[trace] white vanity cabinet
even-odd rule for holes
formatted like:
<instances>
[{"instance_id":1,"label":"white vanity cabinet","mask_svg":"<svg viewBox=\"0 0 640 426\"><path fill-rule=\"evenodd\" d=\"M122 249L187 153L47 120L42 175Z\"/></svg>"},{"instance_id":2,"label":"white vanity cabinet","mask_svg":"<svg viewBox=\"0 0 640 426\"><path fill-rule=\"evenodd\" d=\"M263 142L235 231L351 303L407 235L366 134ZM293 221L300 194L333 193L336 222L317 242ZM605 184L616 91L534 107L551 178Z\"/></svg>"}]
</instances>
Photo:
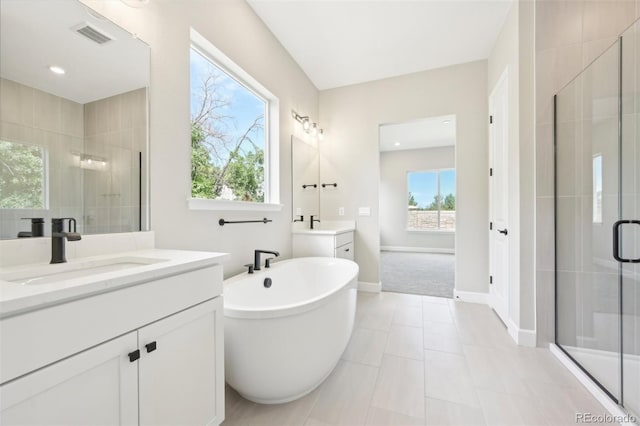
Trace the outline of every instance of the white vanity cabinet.
<instances>
[{"instance_id":1,"label":"white vanity cabinet","mask_svg":"<svg viewBox=\"0 0 640 426\"><path fill-rule=\"evenodd\" d=\"M332 232L326 231L295 233L293 235L293 257L299 257L315 256L326 257L333 257L354 260L354 233L352 229L344 232Z\"/></svg>"},{"instance_id":2,"label":"white vanity cabinet","mask_svg":"<svg viewBox=\"0 0 640 426\"><path fill-rule=\"evenodd\" d=\"M158 424L203 425L219 425L224 419L224 342L222 288L222 266L210 265L113 291L50 306L1 319L0 372L0 425L62 424L67 425L153 425Z\"/></svg>"}]
</instances>

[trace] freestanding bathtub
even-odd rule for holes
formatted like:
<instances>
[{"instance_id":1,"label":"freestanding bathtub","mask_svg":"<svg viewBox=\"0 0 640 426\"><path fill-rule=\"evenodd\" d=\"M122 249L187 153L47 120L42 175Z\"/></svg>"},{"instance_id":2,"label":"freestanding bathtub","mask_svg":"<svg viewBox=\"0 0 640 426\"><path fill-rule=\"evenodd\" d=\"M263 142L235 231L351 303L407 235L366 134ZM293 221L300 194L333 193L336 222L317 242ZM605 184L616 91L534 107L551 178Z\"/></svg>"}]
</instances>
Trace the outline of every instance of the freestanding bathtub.
<instances>
[{"instance_id":1,"label":"freestanding bathtub","mask_svg":"<svg viewBox=\"0 0 640 426\"><path fill-rule=\"evenodd\" d=\"M265 404L274 404L292 401L309 393L322 383L335 367L351 336L355 317L357 290L358 265L350 260L331 258L310 257L292 259L275 263L269 268L250 274L244 273L224 281L225 351L225 367L226 381L244 397L252 401ZM265 287L266 278L271 279L271 287Z\"/></svg>"}]
</instances>

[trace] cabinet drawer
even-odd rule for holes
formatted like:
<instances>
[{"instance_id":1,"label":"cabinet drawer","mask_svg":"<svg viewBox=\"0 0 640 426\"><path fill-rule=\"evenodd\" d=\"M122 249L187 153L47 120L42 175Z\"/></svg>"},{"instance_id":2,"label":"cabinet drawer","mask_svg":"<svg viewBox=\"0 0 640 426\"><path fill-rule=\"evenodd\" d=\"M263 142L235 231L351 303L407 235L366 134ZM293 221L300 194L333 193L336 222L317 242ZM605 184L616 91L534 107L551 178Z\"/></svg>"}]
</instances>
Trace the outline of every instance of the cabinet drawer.
<instances>
[{"instance_id":1,"label":"cabinet drawer","mask_svg":"<svg viewBox=\"0 0 640 426\"><path fill-rule=\"evenodd\" d=\"M347 232L340 234L336 235L335 240L335 246L336 248L353 242L353 232Z\"/></svg>"},{"instance_id":2,"label":"cabinet drawer","mask_svg":"<svg viewBox=\"0 0 640 426\"><path fill-rule=\"evenodd\" d=\"M354 260L354 248L353 242L349 243L335 249L335 257L337 258L341 258L350 260Z\"/></svg>"}]
</instances>

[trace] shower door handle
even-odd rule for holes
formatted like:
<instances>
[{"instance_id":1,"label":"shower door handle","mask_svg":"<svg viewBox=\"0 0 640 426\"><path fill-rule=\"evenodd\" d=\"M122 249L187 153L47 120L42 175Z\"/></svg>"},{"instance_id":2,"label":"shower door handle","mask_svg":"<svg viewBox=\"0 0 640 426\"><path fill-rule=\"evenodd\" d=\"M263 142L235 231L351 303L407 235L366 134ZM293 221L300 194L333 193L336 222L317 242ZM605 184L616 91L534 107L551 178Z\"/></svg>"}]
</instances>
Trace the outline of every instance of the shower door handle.
<instances>
[{"instance_id":1,"label":"shower door handle","mask_svg":"<svg viewBox=\"0 0 640 426\"><path fill-rule=\"evenodd\" d=\"M620 229L622 225L627 224L635 224L640 225L640 220L620 220L615 222L613 226L613 258L619 262L626 263L640 263L640 258L628 259L620 257L619 247L619 243Z\"/></svg>"}]
</instances>

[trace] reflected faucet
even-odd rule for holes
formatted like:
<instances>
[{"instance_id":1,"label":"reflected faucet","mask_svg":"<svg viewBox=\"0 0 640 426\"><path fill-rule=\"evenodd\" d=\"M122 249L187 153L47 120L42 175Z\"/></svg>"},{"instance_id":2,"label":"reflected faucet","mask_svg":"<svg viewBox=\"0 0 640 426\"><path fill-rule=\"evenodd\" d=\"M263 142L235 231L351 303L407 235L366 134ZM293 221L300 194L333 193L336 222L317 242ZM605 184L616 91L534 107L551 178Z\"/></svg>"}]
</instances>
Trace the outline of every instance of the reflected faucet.
<instances>
[{"instance_id":1,"label":"reflected faucet","mask_svg":"<svg viewBox=\"0 0 640 426\"><path fill-rule=\"evenodd\" d=\"M52 251L51 264L66 263L65 248L65 239L69 241L76 241L81 240L81 235L76 232L76 220L73 218L52 218L52 235L51 233ZM65 220L69 220L69 232L64 232L64 224Z\"/></svg>"},{"instance_id":2,"label":"reflected faucet","mask_svg":"<svg viewBox=\"0 0 640 426\"><path fill-rule=\"evenodd\" d=\"M310 229L314 230L314 222L320 222L320 220L318 219L314 219L314 215L311 215L310 220Z\"/></svg>"},{"instance_id":3,"label":"reflected faucet","mask_svg":"<svg viewBox=\"0 0 640 426\"><path fill-rule=\"evenodd\" d=\"M279 252L275 251L263 250L255 250L254 253L254 266L253 270L256 271L261 270L261 262L260 258L262 253L269 254L271 254L277 257L279 256Z\"/></svg>"}]
</instances>

